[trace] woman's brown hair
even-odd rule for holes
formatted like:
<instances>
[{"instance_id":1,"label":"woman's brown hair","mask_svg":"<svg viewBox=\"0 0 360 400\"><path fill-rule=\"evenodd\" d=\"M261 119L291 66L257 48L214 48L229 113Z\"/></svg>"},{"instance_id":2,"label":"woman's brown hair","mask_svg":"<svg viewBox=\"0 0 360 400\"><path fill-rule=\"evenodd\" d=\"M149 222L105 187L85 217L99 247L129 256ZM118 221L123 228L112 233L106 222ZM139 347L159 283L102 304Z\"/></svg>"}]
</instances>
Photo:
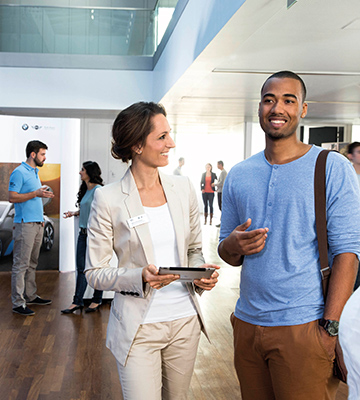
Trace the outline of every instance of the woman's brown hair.
<instances>
[{"instance_id":1,"label":"woman's brown hair","mask_svg":"<svg viewBox=\"0 0 360 400\"><path fill-rule=\"evenodd\" d=\"M114 158L127 162L132 159L133 151L133 147L137 145L142 146L144 145L147 137L153 128L151 119L156 115L161 114L166 117L166 111L162 105L152 102L138 102L121 111L116 118L113 124L112 131L112 144L111 153Z\"/></svg>"}]
</instances>

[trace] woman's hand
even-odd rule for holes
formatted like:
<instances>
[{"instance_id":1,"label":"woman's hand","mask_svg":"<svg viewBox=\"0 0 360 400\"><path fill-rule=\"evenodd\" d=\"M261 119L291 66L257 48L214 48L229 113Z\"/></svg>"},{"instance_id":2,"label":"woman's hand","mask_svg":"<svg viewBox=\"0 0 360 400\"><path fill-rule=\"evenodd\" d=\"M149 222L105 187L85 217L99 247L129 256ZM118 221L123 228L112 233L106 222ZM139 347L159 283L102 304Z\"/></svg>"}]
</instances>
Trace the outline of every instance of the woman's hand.
<instances>
[{"instance_id":1,"label":"woman's hand","mask_svg":"<svg viewBox=\"0 0 360 400\"><path fill-rule=\"evenodd\" d=\"M144 266L142 273L143 281L147 283L153 288L158 290L168 285L172 282L180 278L180 276L171 274L165 275L160 275L159 276L157 266L151 264L145 267Z\"/></svg>"},{"instance_id":2,"label":"woman's hand","mask_svg":"<svg viewBox=\"0 0 360 400\"><path fill-rule=\"evenodd\" d=\"M213 289L218 281L218 279L219 273L215 270L209 279L207 279L203 278L199 280L194 280L194 284L204 290L209 290ZM207 268L211 268L220 269L220 267L216 265L212 264L204 264L198 267Z\"/></svg>"},{"instance_id":3,"label":"woman's hand","mask_svg":"<svg viewBox=\"0 0 360 400\"><path fill-rule=\"evenodd\" d=\"M63 213L63 218L66 218L64 219L71 217L76 216L74 215L78 215L77 212L69 211Z\"/></svg>"}]
</instances>

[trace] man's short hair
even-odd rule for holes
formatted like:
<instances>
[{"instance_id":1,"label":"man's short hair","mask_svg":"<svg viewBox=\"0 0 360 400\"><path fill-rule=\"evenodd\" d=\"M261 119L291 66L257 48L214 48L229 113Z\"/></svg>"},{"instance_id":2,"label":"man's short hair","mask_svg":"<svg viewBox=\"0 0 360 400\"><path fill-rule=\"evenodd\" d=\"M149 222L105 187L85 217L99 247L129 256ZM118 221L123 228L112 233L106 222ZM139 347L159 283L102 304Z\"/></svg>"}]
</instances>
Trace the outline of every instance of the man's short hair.
<instances>
[{"instance_id":1,"label":"man's short hair","mask_svg":"<svg viewBox=\"0 0 360 400\"><path fill-rule=\"evenodd\" d=\"M184 157L180 157L178 161L181 162L185 161L184 160Z\"/></svg>"},{"instance_id":2,"label":"man's short hair","mask_svg":"<svg viewBox=\"0 0 360 400\"><path fill-rule=\"evenodd\" d=\"M219 160L221 161L218 161L218 164L221 164L223 167L224 165L223 161Z\"/></svg>"},{"instance_id":3,"label":"man's short hair","mask_svg":"<svg viewBox=\"0 0 360 400\"><path fill-rule=\"evenodd\" d=\"M26 157L29 158L31 153L34 152L37 154L40 150L41 149L48 149L48 148L46 144L42 142L37 140L29 141L26 147Z\"/></svg>"},{"instance_id":4,"label":"man's short hair","mask_svg":"<svg viewBox=\"0 0 360 400\"><path fill-rule=\"evenodd\" d=\"M354 150L356 149L354 148L360 147L360 142L354 141L356 142L353 142L348 145L347 152L349 154L353 154Z\"/></svg>"},{"instance_id":5,"label":"man's short hair","mask_svg":"<svg viewBox=\"0 0 360 400\"><path fill-rule=\"evenodd\" d=\"M306 97L307 92L305 84L301 77L295 73L291 71L280 71L273 74L269 77L266 80L263 85L261 89L261 94L263 91L264 87L269 80L273 78L277 78L281 79L284 78L288 78L297 80L301 83L302 93L302 102L304 102Z\"/></svg>"}]
</instances>

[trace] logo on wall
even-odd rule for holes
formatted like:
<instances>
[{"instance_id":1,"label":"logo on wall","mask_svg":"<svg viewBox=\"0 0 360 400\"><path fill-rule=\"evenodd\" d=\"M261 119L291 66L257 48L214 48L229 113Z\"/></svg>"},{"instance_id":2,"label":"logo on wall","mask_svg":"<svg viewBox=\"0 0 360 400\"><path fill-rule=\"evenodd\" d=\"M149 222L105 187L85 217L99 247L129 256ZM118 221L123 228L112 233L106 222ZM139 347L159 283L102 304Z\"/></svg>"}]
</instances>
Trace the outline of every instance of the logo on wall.
<instances>
[{"instance_id":1,"label":"logo on wall","mask_svg":"<svg viewBox=\"0 0 360 400\"><path fill-rule=\"evenodd\" d=\"M38 130L42 128L41 126L36 125L31 127L34 128L32 129Z\"/></svg>"},{"instance_id":2,"label":"logo on wall","mask_svg":"<svg viewBox=\"0 0 360 400\"><path fill-rule=\"evenodd\" d=\"M29 129L29 126L27 124L23 124L22 127L23 130L25 131Z\"/></svg>"}]
</instances>

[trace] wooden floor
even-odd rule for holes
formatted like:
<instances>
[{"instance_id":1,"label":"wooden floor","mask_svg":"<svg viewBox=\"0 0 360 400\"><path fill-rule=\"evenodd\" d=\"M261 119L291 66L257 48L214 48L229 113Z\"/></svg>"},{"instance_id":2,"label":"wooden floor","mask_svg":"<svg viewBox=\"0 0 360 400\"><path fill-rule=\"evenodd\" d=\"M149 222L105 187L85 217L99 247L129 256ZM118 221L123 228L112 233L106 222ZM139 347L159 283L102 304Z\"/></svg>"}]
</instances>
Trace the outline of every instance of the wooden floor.
<instances>
[{"instance_id":1,"label":"wooden floor","mask_svg":"<svg viewBox=\"0 0 360 400\"><path fill-rule=\"evenodd\" d=\"M45 298L51 298L54 302L49 306L30 306L37 313L32 317L24 317L12 313L10 295L10 273L4 272L0 274L0 400L113 400L122 398L115 360L109 350L105 348L105 337L110 305L104 303L99 312L92 314L61 315L60 310L70 305L74 290L74 273L60 274L56 272L39 271L37 275L38 293ZM232 331L229 318L238 296L239 269L227 266L218 259L216 248L218 230L213 226L204 226L204 251L207 261L217 263L222 266L219 284L213 291L202 296L201 303L212 344L202 335L188 400L224 400L241 399L239 388L232 361ZM347 387L343 383L338 390L337 400L347 400Z\"/></svg>"}]
</instances>

